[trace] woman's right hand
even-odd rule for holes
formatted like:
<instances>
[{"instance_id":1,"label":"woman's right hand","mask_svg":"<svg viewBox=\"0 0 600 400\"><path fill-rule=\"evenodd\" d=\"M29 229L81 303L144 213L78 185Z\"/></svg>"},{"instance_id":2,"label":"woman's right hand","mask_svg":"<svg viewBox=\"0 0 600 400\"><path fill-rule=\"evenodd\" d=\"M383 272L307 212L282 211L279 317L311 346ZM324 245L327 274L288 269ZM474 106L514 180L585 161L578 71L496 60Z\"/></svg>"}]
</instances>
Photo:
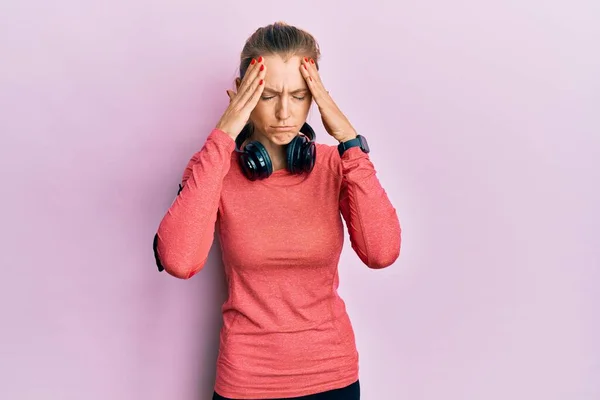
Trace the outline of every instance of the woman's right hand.
<instances>
[{"instance_id":1,"label":"woman's right hand","mask_svg":"<svg viewBox=\"0 0 600 400\"><path fill-rule=\"evenodd\" d=\"M257 104L261 96L264 89L264 79L266 71L266 67L263 62L263 58L259 57L258 61L253 59L247 70L245 75L238 88L237 94L228 90L227 92L230 98L230 104L218 122L216 128L226 133L235 140L248 121L252 112Z\"/></svg>"}]
</instances>

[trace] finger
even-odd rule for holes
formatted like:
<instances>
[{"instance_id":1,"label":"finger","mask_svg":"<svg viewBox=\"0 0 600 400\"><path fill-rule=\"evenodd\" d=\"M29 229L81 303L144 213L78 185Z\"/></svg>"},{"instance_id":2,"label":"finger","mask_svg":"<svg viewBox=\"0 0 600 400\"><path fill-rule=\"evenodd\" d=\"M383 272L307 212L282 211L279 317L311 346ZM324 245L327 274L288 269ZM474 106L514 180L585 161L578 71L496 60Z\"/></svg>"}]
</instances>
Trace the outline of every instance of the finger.
<instances>
[{"instance_id":1,"label":"finger","mask_svg":"<svg viewBox=\"0 0 600 400\"><path fill-rule=\"evenodd\" d=\"M242 107L246 107L246 105L253 96L257 89L260 89L261 93L264 88L264 80L266 73L266 67L264 64L257 68L258 72L248 88L244 91L240 97L240 103L239 103Z\"/></svg>"},{"instance_id":2,"label":"finger","mask_svg":"<svg viewBox=\"0 0 600 400\"><path fill-rule=\"evenodd\" d=\"M231 100L232 101L235 94L235 93L230 90L226 90L226 92L229 98L231 104Z\"/></svg>"},{"instance_id":3,"label":"finger","mask_svg":"<svg viewBox=\"0 0 600 400\"><path fill-rule=\"evenodd\" d=\"M248 107L252 110L255 108L264 90L265 85L264 82L264 78L260 78L262 79L258 79L256 87L244 107Z\"/></svg>"},{"instance_id":4,"label":"finger","mask_svg":"<svg viewBox=\"0 0 600 400\"><path fill-rule=\"evenodd\" d=\"M244 93L252 84L256 77L264 66L264 60L262 56L257 59L253 59L250 64L238 89L238 93Z\"/></svg>"},{"instance_id":5,"label":"finger","mask_svg":"<svg viewBox=\"0 0 600 400\"><path fill-rule=\"evenodd\" d=\"M258 102L258 101L264 90L265 84L264 80L266 73L266 68L264 68L263 71L260 71L252 85L246 93L245 92L244 98L247 98L246 103L244 103L244 107L249 107L254 108Z\"/></svg>"},{"instance_id":6,"label":"finger","mask_svg":"<svg viewBox=\"0 0 600 400\"><path fill-rule=\"evenodd\" d=\"M235 100L235 107L239 109L243 108L252 94L253 91L252 88L255 84L259 78L259 75L266 69L261 56L253 63L245 75L243 80L238 89L238 93Z\"/></svg>"},{"instance_id":7,"label":"finger","mask_svg":"<svg viewBox=\"0 0 600 400\"><path fill-rule=\"evenodd\" d=\"M320 77L320 75L315 62L314 59L310 58L304 57L302 61L302 62L305 66L304 69L308 71L312 79L313 80L322 83Z\"/></svg>"},{"instance_id":8,"label":"finger","mask_svg":"<svg viewBox=\"0 0 600 400\"><path fill-rule=\"evenodd\" d=\"M324 89L320 83L315 77L316 69L310 67L310 62L308 58L304 58L301 63L300 71L305 80L308 87L312 94L315 101L319 105L323 98L323 93Z\"/></svg>"},{"instance_id":9,"label":"finger","mask_svg":"<svg viewBox=\"0 0 600 400\"><path fill-rule=\"evenodd\" d=\"M308 83L313 81L311 74L308 68L308 58L304 57L302 61L301 62L300 70L302 75Z\"/></svg>"}]
</instances>

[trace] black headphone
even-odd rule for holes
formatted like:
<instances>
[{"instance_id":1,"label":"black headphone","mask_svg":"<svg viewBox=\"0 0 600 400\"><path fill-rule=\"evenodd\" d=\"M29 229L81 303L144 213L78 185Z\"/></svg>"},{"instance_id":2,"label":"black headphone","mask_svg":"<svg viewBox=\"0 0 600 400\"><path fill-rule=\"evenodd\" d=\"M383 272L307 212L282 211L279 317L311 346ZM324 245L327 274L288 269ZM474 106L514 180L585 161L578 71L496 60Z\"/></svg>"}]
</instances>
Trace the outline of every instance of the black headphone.
<instances>
[{"instance_id":1,"label":"black headphone","mask_svg":"<svg viewBox=\"0 0 600 400\"><path fill-rule=\"evenodd\" d=\"M247 124L236 138L235 142L236 146L235 150L238 155L238 160L241 168L245 176L249 179L253 181L257 179L267 179L273 172L272 162L266 149L259 141L251 141L241 148L244 141L248 138L251 133L251 129L250 124ZM315 131L305 122L299 131L305 135L298 135L286 146L287 162L287 170L294 174L301 174L305 172L311 172L315 164L316 156Z\"/></svg>"}]
</instances>

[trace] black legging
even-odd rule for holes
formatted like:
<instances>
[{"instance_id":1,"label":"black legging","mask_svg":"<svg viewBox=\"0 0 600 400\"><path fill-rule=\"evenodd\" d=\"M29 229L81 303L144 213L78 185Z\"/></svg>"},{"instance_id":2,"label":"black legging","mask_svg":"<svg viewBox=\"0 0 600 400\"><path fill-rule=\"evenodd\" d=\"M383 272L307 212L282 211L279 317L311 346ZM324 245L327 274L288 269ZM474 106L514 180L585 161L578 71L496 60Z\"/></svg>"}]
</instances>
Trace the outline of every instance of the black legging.
<instances>
[{"instance_id":1,"label":"black legging","mask_svg":"<svg viewBox=\"0 0 600 400\"><path fill-rule=\"evenodd\" d=\"M273 400L360 400L360 384L358 380L357 381L343 388L331 390L305 396L282 399L270 399ZM214 392L212 400L234 400L236 399L225 398Z\"/></svg>"}]
</instances>

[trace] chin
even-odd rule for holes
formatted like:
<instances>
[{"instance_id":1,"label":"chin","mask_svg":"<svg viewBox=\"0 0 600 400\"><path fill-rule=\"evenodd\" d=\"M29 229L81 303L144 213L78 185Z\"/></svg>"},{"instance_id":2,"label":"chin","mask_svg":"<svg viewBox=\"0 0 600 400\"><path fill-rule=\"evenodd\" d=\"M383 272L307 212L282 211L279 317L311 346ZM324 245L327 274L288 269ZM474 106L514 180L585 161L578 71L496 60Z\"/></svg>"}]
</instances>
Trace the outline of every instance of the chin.
<instances>
[{"instance_id":1,"label":"chin","mask_svg":"<svg viewBox=\"0 0 600 400\"><path fill-rule=\"evenodd\" d=\"M274 132L269 135L270 137L270 141L278 145L286 145L290 143L298 134L298 132L289 130L291 131L281 132Z\"/></svg>"}]
</instances>

